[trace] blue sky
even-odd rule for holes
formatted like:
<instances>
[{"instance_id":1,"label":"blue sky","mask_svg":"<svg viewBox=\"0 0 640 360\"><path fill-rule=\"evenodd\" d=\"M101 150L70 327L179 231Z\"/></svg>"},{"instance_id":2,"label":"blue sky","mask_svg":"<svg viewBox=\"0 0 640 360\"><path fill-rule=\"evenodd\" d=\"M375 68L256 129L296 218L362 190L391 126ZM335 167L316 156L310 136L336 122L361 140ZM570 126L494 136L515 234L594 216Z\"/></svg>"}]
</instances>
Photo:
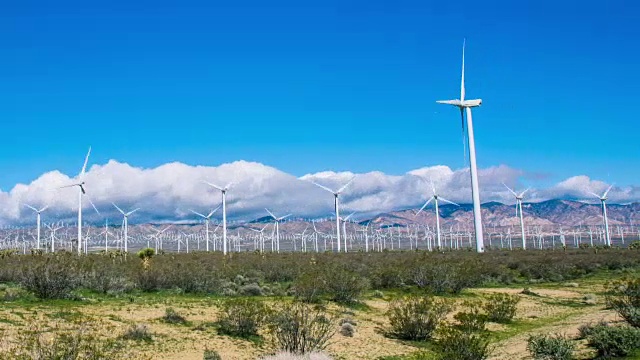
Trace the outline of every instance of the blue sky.
<instances>
[{"instance_id":1,"label":"blue sky","mask_svg":"<svg viewBox=\"0 0 640 360\"><path fill-rule=\"evenodd\" d=\"M423 166L442 164L455 168L464 166L460 124L456 110L433 102L458 96L462 39L467 37L467 97L483 97L483 106L474 112L479 167L503 164L547 177L531 184L549 183L580 174L622 185L637 184L639 148L637 121L632 118L638 91L637 67L640 4L630 1L455 1L188 1L60 1L5 2L0 8L0 111L3 125L0 146L0 188L7 190L18 182L30 182L44 172L55 169L74 175L80 168L87 145L93 145L92 164L114 159L147 168L173 161L210 166L241 159L265 163L295 175L325 170L380 171L396 175Z\"/></svg>"}]
</instances>

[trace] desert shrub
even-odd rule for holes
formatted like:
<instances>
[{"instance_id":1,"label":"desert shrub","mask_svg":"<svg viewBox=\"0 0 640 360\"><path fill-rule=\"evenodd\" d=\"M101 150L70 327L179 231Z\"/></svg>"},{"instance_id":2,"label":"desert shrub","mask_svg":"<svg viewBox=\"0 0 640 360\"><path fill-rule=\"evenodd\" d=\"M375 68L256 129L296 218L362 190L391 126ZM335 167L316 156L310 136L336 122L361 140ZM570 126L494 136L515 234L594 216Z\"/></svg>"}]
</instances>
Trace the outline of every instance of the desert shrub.
<instances>
[{"instance_id":1,"label":"desert shrub","mask_svg":"<svg viewBox=\"0 0 640 360\"><path fill-rule=\"evenodd\" d=\"M629 278L609 285L606 300L609 307L613 309L632 326L636 327L640 327L640 278Z\"/></svg>"},{"instance_id":2,"label":"desert shrub","mask_svg":"<svg viewBox=\"0 0 640 360\"><path fill-rule=\"evenodd\" d=\"M454 315L454 319L458 321L457 327L461 330L467 332L476 332L485 330L486 320L486 316L479 311L478 306L468 302L467 306L467 310L459 312Z\"/></svg>"},{"instance_id":3,"label":"desert shrub","mask_svg":"<svg viewBox=\"0 0 640 360\"><path fill-rule=\"evenodd\" d=\"M320 302L322 296L325 292L325 282L323 278L314 273L305 273L296 279L293 285L294 294L295 298L301 301L309 303L316 303Z\"/></svg>"},{"instance_id":4,"label":"desert shrub","mask_svg":"<svg viewBox=\"0 0 640 360\"><path fill-rule=\"evenodd\" d=\"M384 297L384 293L382 291L378 290L374 290L372 294L372 297L377 298L382 298Z\"/></svg>"},{"instance_id":5,"label":"desert shrub","mask_svg":"<svg viewBox=\"0 0 640 360\"><path fill-rule=\"evenodd\" d=\"M419 264L413 271L411 277L413 284L419 287L427 289L435 294L443 294L450 293L457 294L466 288L479 284L481 280L480 279L478 270L475 266L479 263L472 262L468 263L463 262L457 263L444 263Z\"/></svg>"},{"instance_id":6,"label":"desert shrub","mask_svg":"<svg viewBox=\"0 0 640 360\"><path fill-rule=\"evenodd\" d=\"M212 350L206 349L203 354L203 360L222 360L222 357L216 351Z\"/></svg>"},{"instance_id":7,"label":"desert shrub","mask_svg":"<svg viewBox=\"0 0 640 360\"><path fill-rule=\"evenodd\" d=\"M20 280L20 284L29 291L34 293L35 296L41 299L56 299L67 298L75 287L77 283L72 264L66 264L62 261L48 256L44 261L40 261L34 265L23 268L23 274Z\"/></svg>"},{"instance_id":8,"label":"desert shrub","mask_svg":"<svg viewBox=\"0 0 640 360\"><path fill-rule=\"evenodd\" d=\"M444 301L431 297L410 297L391 302L388 312L390 327L387 331L387 335L398 339L409 340L427 341L431 338L434 332L451 310L451 306Z\"/></svg>"},{"instance_id":9,"label":"desert shrub","mask_svg":"<svg viewBox=\"0 0 640 360\"><path fill-rule=\"evenodd\" d=\"M343 323L340 328L340 331L339 331L341 335L349 337L353 337L355 333L355 327L350 323Z\"/></svg>"},{"instance_id":10,"label":"desert shrub","mask_svg":"<svg viewBox=\"0 0 640 360\"><path fill-rule=\"evenodd\" d=\"M585 339L593 333L593 329L596 327L606 327L609 325L606 321L602 320L595 324L589 323L587 324L583 324L578 327L578 338L581 339Z\"/></svg>"},{"instance_id":11,"label":"desert shrub","mask_svg":"<svg viewBox=\"0 0 640 360\"><path fill-rule=\"evenodd\" d=\"M18 288L7 288L2 296L2 301L6 302L10 302L25 298L26 298L28 294L22 289Z\"/></svg>"},{"instance_id":12,"label":"desert shrub","mask_svg":"<svg viewBox=\"0 0 640 360\"><path fill-rule=\"evenodd\" d=\"M5 360L29 360L33 359L44 360L93 360L126 359L121 345L114 341L105 339L92 335L86 328L82 328L75 331L62 331L55 329L57 331L45 331L37 327L33 327L29 330L18 334L16 343L7 344L0 353L0 359Z\"/></svg>"},{"instance_id":13,"label":"desert shrub","mask_svg":"<svg viewBox=\"0 0 640 360\"><path fill-rule=\"evenodd\" d=\"M487 315L488 320L497 323L508 323L515 317L518 303L521 299L516 295L511 295L504 293L496 293L488 296L486 301L483 307Z\"/></svg>"},{"instance_id":14,"label":"desert shrub","mask_svg":"<svg viewBox=\"0 0 640 360\"><path fill-rule=\"evenodd\" d=\"M269 314L269 308L264 302L247 299L239 298L227 300L221 303L219 316L216 325L219 332L223 334L247 338L254 336L258 336L258 330L266 321Z\"/></svg>"},{"instance_id":15,"label":"desert shrub","mask_svg":"<svg viewBox=\"0 0 640 360\"><path fill-rule=\"evenodd\" d=\"M175 311L175 309L171 308L166 308L165 313L162 318L162 321L172 324L183 324L187 323L186 318Z\"/></svg>"},{"instance_id":16,"label":"desert shrub","mask_svg":"<svg viewBox=\"0 0 640 360\"><path fill-rule=\"evenodd\" d=\"M282 304L272 315L269 321L269 331L274 338L278 350L286 351L295 354L305 354L323 350L326 346L328 341L334 332L334 320L327 315L321 307L311 305L299 302Z\"/></svg>"},{"instance_id":17,"label":"desert shrub","mask_svg":"<svg viewBox=\"0 0 640 360\"><path fill-rule=\"evenodd\" d=\"M261 358L261 360L332 360L333 358L326 354L321 352L314 352L308 353L304 355L300 355L288 352L279 352L277 354Z\"/></svg>"},{"instance_id":18,"label":"desert shrub","mask_svg":"<svg viewBox=\"0 0 640 360\"><path fill-rule=\"evenodd\" d=\"M239 289L239 293L240 295L249 296L262 296L263 294L263 290L259 285L255 283L251 283L240 287Z\"/></svg>"},{"instance_id":19,"label":"desert shrub","mask_svg":"<svg viewBox=\"0 0 640 360\"><path fill-rule=\"evenodd\" d=\"M488 333L466 332L451 326L440 329L438 339L436 343L437 347L437 358L443 360L484 360L489 357L491 350L489 346Z\"/></svg>"},{"instance_id":20,"label":"desert shrub","mask_svg":"<svg viewBox=\"0 0 640 360\"><path fill-rule=\"evenodd\" d=\"M607 326L597 325L592 328L590 333L587 337L588 345L597 351L598 358L602 359L606 359L618 357L623 357L633 353L636 350L640 348L640 329L626 326Z\"/></svg>"},{"instance_id":21,"label":"desert shrub","mask_svg":"<svg viewBox=\"0 0 640 360\"><path fill-rule=\"evenodd\" d=\"M135 324L126 329L124 333L120 337L125 340L142 341L149 342L153 340L152 334L147 325L141 324Z\"/></svg>"},{"instance_id":22,"label":"desert shrub","mask_svg":"<svg viewBox=\"0 0 640 360\"><path fill-rule=\"evenodd\" d=\"M575 347L575 344L563 336L559 335L533 335L528 338L527 345L527 349L535 360L572 360Z\"/></svg>"},{"instance_id":23,"label":"desert shrub","mask_svg":"<svg viewBox=\"0 0 640 360\"><path fill-rule=\"evenodd\" d=\"M354 326L357 326L357 321L350 317L345 317L347 318L343 318L339 321L339 325L344 325L342 324L348 323Z\"/></svg>"},{"instance_id":24,"label":"desert shrub","mask_svg":"<svg viewBox=\"0 0 640 360\"><path fill-rule=\"evenodd\" d=\"M323 277L326 285L325 288L332 301L345 304L351 304L357 302L364 291L365 292L369 287L369 280L343 266L339 266L335 267L326 267Z\"/></svg>"},{"instance_id":25,"label":"desert shrub","mask_svg":"<svg viewBox=\"0 0 640 360\"><path fill-rule=\"evenodd\" d=\"M628 247L630 249L640 249L640 240L636 240L636 241L631 242Z\"/></svg>"},{"instance_id":26,"label":"desert shrub","mask_svg":"<svg viewBox=\"0 0 640 360\"><path fill-rule=\"evenodd\" d=\"M585 304L589 305L593 305L597 304L597 297L595 294L589 293L590 294L585 294L582 299Z\"/></svg>"}]
</instances>

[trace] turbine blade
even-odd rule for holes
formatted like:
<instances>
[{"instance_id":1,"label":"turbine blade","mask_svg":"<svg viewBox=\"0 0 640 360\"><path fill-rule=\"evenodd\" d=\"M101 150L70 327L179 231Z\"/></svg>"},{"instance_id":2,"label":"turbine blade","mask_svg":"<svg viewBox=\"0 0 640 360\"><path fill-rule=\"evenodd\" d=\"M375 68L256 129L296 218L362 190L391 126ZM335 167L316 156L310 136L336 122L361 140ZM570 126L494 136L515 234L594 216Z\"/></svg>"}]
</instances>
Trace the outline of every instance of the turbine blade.
<instances>
[{"instance_id":1,"label":"turbine blade","mask_svg":"<svg viewBox=\"0 0 640 360\"><path fill-rule=\"evenodd\" d=\"M420 209L416 214L414 217L416 217L419 213L423 211L434 198L435 197L430 197Z\"/></svg>"},{"instance_id":2,"label":"turbine blade","mask_svg":"<svg viewBox=\"0 0 640 360\"><path fill-rule=\"evenodd\" d=\"M503 182L503 184L515 197L519 197L518 196L515 192L514 190L509 187Z\"/></svg>"},{"instance_id":3,"label":"turbine blade","mask_svg":"<svg viewBox=\"0 0 640 360\"><path fill-rule=\"evenodd\" d=\"M91 151L91 147L89 147L89 149L85 158L85 160L82 168L80 173L80 177L81 179L84 175L86 171L86 166L87 168L88 161Z\"/></svg>"},{"instance_id":4,"label":"turbine blade","mask_svg":"<svg viewBox=\"0 0 640 360\"><path fill-rule=\"evenodd\" d=\"M204 215L195 211L190 209L189 211L201 217L206 219L207 217Z\"/></svg>"},{"instance_id":5,"label":"turbine blade","mask_svg":"<svg viewBox=\"0 0 640 360\"><path fill-rule=\"evenodd\" d=\"M115 203L112 203L117 210L122 214L125 215L124 211L118 207Z\"/></svg>"},{"instance_id":6,"label":"turbine blade","mask_svg":"<svg viewBox=\"0 0 640 360\"><path fill-rule=\"evenodd\" d=\"M589 191L587 192L591 194L599 199L601 199L601 196L593 192Z\"/></svg>"},{"instance_id":7,"label":"turbine blade","mask_svg":"<svg viewBox=\"0 0 640 360\"><path fill-rule=\"evenodd\" d=\"M49 208L49 205L47 205L45 206L38 211L39 212L41 213L42 212Z\"/></svg>"},{"instance_id":8,"label":"turbine blade","mask_svg":"<svg viewBox=\"0 0 640 360\"><path fill-rule=\"evenodd\" d=\"M609 186L609 187L605 192L602 197L604 198L604 196L605 198L611 189L612 189L613 185L613 184Z\"/></svg>"},{"instance_id":9,"label":"turbine blade","mask_svg":"<svg viewBox=\"0 0 640 360\"><path fill-rule=\"evenodd\" d=\"M91 205L98 215L100 215L100 213L97 208L92 201L90 197L86 196L88 197L86 197L88 201L89 201Z\"/></svg>"},{"instance_id":10,"label":"turbine blade","mask_svg":"<svg viewBox=\"0 0 640 360\"><path fill-rule=\"evenodd\" d=\"M350 218L356 213L354 212L353 212L345 218L344 221L346 221Z\"/></svg>"},{"instance_id":11,"label":"turbine blade","mask_svg":"<svg viewBox=\"0 0 640 360\"><path fill-rule=\"evenodd\" d=\"M462 66L461 85L461 89L460 100L464 102L465 96L465 55L466 37L463 41L462 58Z\"/></svg>"},{"instance_id":12,"label":"turbine blade","mask_svg":"<svg viewBox=\"0 0 640 360\"><path fill-rule=\"evenodd\" d=\"M462 136L463 148L463 153L464 165L466 165L466 158L467 152L466 148L467 144L466 137L465 129L465 125L464 108L460 107L461 121Z\"/></svg>"},{"instance_id":13,"label":"turbine blade","mask_svg":"<svg viewBox=\"0 0 640 360\"><path fill-rule=\"evenodd\" d=\"M280 221L288 217L292 216L292 214L288 214L286 215L281 217L276 220Z\"/></svg>"},{"instance_id":14,"label":"turbine blade","mask_svg":"<svg viewBox=\"0 0 640 360\"><path fill-rule=\"evenodd\" d=\"M527 193L530 189L531 188L528 188L525 190L521 193L520 193L519 197L522 198L526 192Z\"/></svg>"},{"instance_id":15,"label":"turbine blade","mask_svg":"<svg viewBox=\"0 0 640 360\"><path fill-rule=\"evenodd\" d=\"M233 184L234 186L234 182L230 182L225 186L224 190L228 190Z\"/></svg>"},{"instance_id":16,"label":"turbine blade","mask_svg":"<svg viewBox=\"0 0 640 360\"><path fill-rule=\"evenodd\" d=\"M206 218L208 219L209 218L219 209L220 209L221 206L220 205L214 209L208 214Z\"/></svg>"},{"instance_id":17,"label":"turbine blade","mask_svg":"<svg viewBox=\"0 0 640 360\"><path fill-rule=\"evenodd\" d=\"M28 204L25 203L24 205L29 208L33 210L34 211L38 212L38 211L37 209L33 207Z\"/></svg>"},{"instance_id":18,"label":"turbine blade","mask_svg":"<svg viewBox=\"0 0 640 360\"><path fill-rule=\"evenodd\" d=\"M348 182L337 191L337 193L342 193L348 186L349 185L353 182L356 177L354 175Z\"/></svg>"},{"instance_id":19,"label":"turbine blade","mask_svg":"<svg viewBox=\"0 0 640 360\"><path fill-rule=\"evenodd\" d=\"M315 182L311 181L313 184L333 194L337 193L336 192L329 188L325 186L319 184Z\"/></svg>"},{"instance_id":20,"label":"turbine blade","mask_svg":"<svg viewBox=\"0 0 640 360\"><path fill-rule=\"evenodd\" d=\"M59 187L58 189L69 188L77 186L79 186L79 184L70 184L72 185L67 185Z\"/></svg>"},{"instance_id":21,"label":"turbine blade","mask_svg":"<svg viewBox=\"0 0 640 360\"><path fill-rule=\"evenodd\" d=\"M221 191L224 191L224 189L219 186L207 181L203 181L205 180L201 181L205 184L206 184Z\"/></svg>"},{"instance_id":22,"label":"turbine blade","mask_svg":"<svg viewBox=\"0 0 640 360\"><path fill-rule=\"evenodd\" d=\"M266 208L265 209L274 220L277 220L277 217L271 212Z\"/></svg>"},{"instance_id":23,"label":"turbine blade","mask_svg":"<svg viewBox=\"0 0 640 360\"><path fill-rule=\"evenodd\" d=\"M439 200L443 201L450 204L457 206L461 206L460 205L456 203L446 199L442 197L439 197Z\"/></svg>"},{"instance_id":24,"label":"turbine blade","mask_svg":"<svg viewBox=\"0 0 640 360\"><path fill-rule=\"evenodd\" d=\"M139 208L137 208L131 211L124 215L128 217L129 216L139 210Z\"/></svg>"}]
</instances>

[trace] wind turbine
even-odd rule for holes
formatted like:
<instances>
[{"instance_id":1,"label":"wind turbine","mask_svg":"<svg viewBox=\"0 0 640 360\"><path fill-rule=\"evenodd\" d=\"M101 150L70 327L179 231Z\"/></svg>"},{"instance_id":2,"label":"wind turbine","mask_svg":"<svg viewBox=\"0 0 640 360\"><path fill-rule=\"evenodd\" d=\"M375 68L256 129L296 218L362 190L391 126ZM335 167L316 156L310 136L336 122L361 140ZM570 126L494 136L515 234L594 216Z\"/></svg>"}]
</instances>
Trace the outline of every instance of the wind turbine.
<instances>
[{"instance_id":1,"label":"wind turbine","mask_svg":"<svg viewBox=\"0 0 640 360\"><path fill-rule=\"evenodd\" d=\"M475 146L471 108L481 106L482 99L465 100L464 69L464 54L465 42L463 42L462 65L461 88L460 99L450 100L445 100L437 101L437 103L451 105L459 108L461 114L463 133L465 122L465 110L466 112L466 122L468 134L469 152L470 168L472 192L474 215L474 220L477 252L481 253L484 252L484 244L482 227L481 210L479 194Z\"/></svg>"},{"instance_id":2,"label":"wind turbine","mask_svg":"<svg viewBox=\"0 0 640 360\"><path fill-rule=\"evenodd\" d=\"M432 181L431 185L433 193L432 197L430 197L416 214L414 217L416 216L426 208L431 201L434 201L436 217L436 227L437 245L440 250L442 248L441 237L440 223L439 206L439 200L458 206L458 204L441 197L437 193L435 186Z\"/></svg>"},{"instance_id":3,"label":"wind turbine","mask_svg":"<svg viewBox=\"0 0 640 360\"><path fill-rule=\"evenodd\" d=\"M207 215L206 216L193 210L190 210L192 213L205 219L205 231L206 251L209 252L209 225L211 217L220 207L221 206L219 206L214 209Z\"/></svg>"},{"instance_id":4,"label":"wind turbine","mask_svg":"<svg viewBox=\"0 0 640 360\"><path fill-rule=\"evenodd\" d=\"M40 209L36 209L36 208L28 204L23 204L27 207L33 210L37 215L37 249L40 249L41 237L41 230L40 232L41 226L41 213L48 208L48 204Z\"/></svg>"},{"instance_id":5,"label":"wind turbine","mask_svg":"<svg viewBox=\"0 0 640 360\"><path fill-rule=\"evenodd\" d=\"M77 226L78 234L78 254L81 254L82 250L82 197L86 194L85 187L84 177L89 158L91 151L91 147L89 147L82 169L77 178L78 182L68 185L59 188L66 188L78 186L79 190L78 195L78 222ZM89 202L97 213L99 214L99 212L93 203L90 198L88 198Z\"/></svg>"},{"instance_id":6,"label":"wind turbine","mask_svg":"<svg viewBox=\"0 0 640 360\"><path fill-rule=\"evenodd\" d=\"M114 203L112 203L117 210L122 214L124 218L123 221L124 233L124 237L123 242L124 240L124 251L128 253L128 217L140 209L138 208L137 208L131 211L125 213L125 212Z\"/></svg>"},{"instance_id":7,"label":"wind turbine","mask_svg":"<svg viewBox=\"0 0 640 360\"><path fill-rule=\"evenodd\" d=\"M280 221L281 221L290 216L291 216L291 214L287 214L287 215L281 217L277 217L271 212L269 210L265 208L265 209L274 220L275 222L276 242L276 252L279 252L280 248L279 233L279 225Z\"/></svg>"},{"instance_id":8,"label":"wind turbine","mask_svg":"<svg viewBox=\"0 0 640 360\"><path fill-rule=\"evenodd\" d=\"M337 251L339 252L341 251L340 230L339 202L339 196L355 178L354 176L344 185L336 191L333 190L325 186L312 182L312 183L321 188L333 194L334 196L334 203L336 218L336 231ZM346 252L346 245L345 250Z\"/></svg>"},{"instance_id":9,"label":"wind turbine","mask_svg":"<svg viewBox=\"0 0 640 360\"><path fill-rule=\"evenodd\" d=\"M526 250L526 237L524 227L522 201L525 193L529 191L529 188L519 194L518 194L513 190L503 183L504 186L513 194L516 199L516 218L519 212L519 216L522 236L522 248Z\"/></svg>"},{"instance_id":10,"label":"wind turbine","mask_svg":"<svg viewBox=\"0 0 640 360\"><path fill-rule=\"evenodd\" d=\"M232 184L232 183L227 184L225 187L221 187L212 183L206 181L202 181L206 184L220 191L222 196L222 204L223 226L223 254L226 255L227 253L227 231L226 200L226 194Z\"/></svg>"},{"instance_id":11,"label":"wind turbine","mask_svg":"<svg viewBox=\"0 0 640 360\"><path fill-rule=\"evenodd\" d=\"M602 211L603 221L605 229L605 239L607 246L611 246L611 241L609 231L607 212L606 205L607 196L610 190L612 189L613 185L611 185L603 194L602 196L598 195L593 192L589 192L596 197L601 201L602 207Z\"/></svg>"}]
</instances>

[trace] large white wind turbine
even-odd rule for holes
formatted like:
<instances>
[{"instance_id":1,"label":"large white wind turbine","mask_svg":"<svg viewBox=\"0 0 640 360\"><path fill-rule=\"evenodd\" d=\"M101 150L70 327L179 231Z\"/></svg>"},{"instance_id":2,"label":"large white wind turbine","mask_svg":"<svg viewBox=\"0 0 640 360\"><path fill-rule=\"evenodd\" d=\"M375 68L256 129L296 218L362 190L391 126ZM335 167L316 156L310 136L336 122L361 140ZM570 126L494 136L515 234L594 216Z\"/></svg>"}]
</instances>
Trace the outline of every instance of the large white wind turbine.
<instances>
[{"instance_id":1,"label":"large white wind turbine","mask_svg":"<svg viewBox=\"0 0 640 360\"><path fill-rule=\"evenodd\" d=\"M503 183L504 186L513 194L516 199L516 216L517 218L519 213L520 224L521 228L522 240L522 248L526 250L526 236L524 227L523 212L522 201L525 193L529 191L529 188L518 194L512 189L507 186L507 185Z\"/></svg>"},{"instance_id":2,"label":"large white wind turbine","mask_svg":"<svg viewBox=\"0 0 640 360\"><path fill-rule=\"evenodd\" d=\"M226 255L227 253L227 228L226 199L226 194L232 184L232 183L227 184L225 187L221 187L212 183L206 181L202 181L206 184L220 191L221 191L222 199L223 233L223 254Z\"/></svg>"},{"instance_id":3,"label":"large white wind turbine","mask_svg":"<svg viewBox=\"0 0 640 360\"><path fill-rule=\"evenodd\" d=\"M276 217L272 212L265 208L265 209L274 220L275 224L276 242L276 252L280 252L279 228L279 223L286 218L292 215L288 214L280 217Z\"/></svg>"},{"instance_id":4,"label":"large white wind turbine","mask_svg":"<svg viewBox=\"0 0 640 360\"><path fill-rule=\"evenodd\" d=\"M336 218L336 229L337 251L339 252L341 251L340 228L339 204L339 196L355 178L354 175L347 183L341 187L336 191L333 190L325 186L313 182L313 184L333 194L334 196L334 203ZM346 250L346 243L344 249Z\"/></svg>"},{"instance_id":5,"label":"large white wind turbine","mask_svg":"<svg viewBox=\"0 0 640 360\"><path fill-rule=\"evenodd\" d=\"M205 219L205 235L206 247L206 251L209 252L209 225L211 217L220 207L221 206L218 206L205 216L206 215L197 212L193 210L190 210L192 213Z\"/></svg>"},{"instance_id":6,"label":"large white wind turbine","mask_svg":"<svg viewBox=\"0 0 640 360\"><path fill-rule=\"evenodd\" d=\"M128 253L128 217L140 209L138 208L137 208L131 211L125 213L125 212L114 203L112 203L117 210L123 215L124 237L123 242L124 240L124 251Z\"/></svg>"},{"instance_id":7,"label":"large white wind turbine","mask_svg":"<svg viewBox=\"0 0 640 360\"><path fill-rule=\"evenodd\" d=\"M48 208L48 205L45 206L39 209L36 208L28 204L23 204L26 206L35 212L36 212L37 216L37 249L40 249L41 239L41 213Z\"/></svg>"},{"instance_id":8,"label":"large white wind turbine","mask_svg":"<svg viewBox=\"0 0 640 360\"><path fill-rule=\"evenodd\" d=\"M91 147L89 147L82 169L77 178L77 182L69 185L63 186L60 188L65 188L78 186L79 189L78 194L78 222L77 226L78 234L78 254L81 254L83 246L82 245L82 199L86 192L84 178L88 161L91 151ZM90 199L88 199L95 211L99 214L98 210Z\"/></svg>"},{"instance_id":9,"label":"large white wind turbine","mask_svg":"<svg viewBox=\"0 0 640 360\"><path fill-rule=\"evenodd\" d=\"M607 196L610 190L612 189L613 185L611 185L603 194L602 196L599 195L595 193L591 192L590 193L596 197L601 201L602 207L602 211L603 221L605 229L605 238L606 244L607 246L611 246L611 241L609 231L607 211L606 204Z\"/></svg>"},{"instance_id":10,"label":"large white wind turbine","mask_svg":"<svg viewBox=\"0 0 640 360\"><path fill-rule=\"evenodd\" d=\"M436 227L437 245L440 250L442 248L441 237L440 223L439 204L439 200L458 206L458 204L439 196L433 183L431 183L433 194L424 204L416 214L416 216L426 208L431 201L434 201L436 217Z\"/></svg>"},{"instance_id":11,"label":"large white wind turbine","mask_svg":"<svg viewBox=\"0 0 640 360\"><path fill-rule=\"evenodd\" d=\"M479 191L475 147L475 143L473 129L472 115L471 108L481 106L482 99L465 100L464 65L464 52L465 44L463 41L462 65L461 88L460 99L450 100L445 100L437 101L437 103L450 105L460 108L463 130L464 132L465 118L466 111L466 124L468 135L469 153L472 193L474 213L474 220L477 252L484 252L484 246L482 225L481 212L481 205L479 195Z\"/></svg>"}]
</instances>

